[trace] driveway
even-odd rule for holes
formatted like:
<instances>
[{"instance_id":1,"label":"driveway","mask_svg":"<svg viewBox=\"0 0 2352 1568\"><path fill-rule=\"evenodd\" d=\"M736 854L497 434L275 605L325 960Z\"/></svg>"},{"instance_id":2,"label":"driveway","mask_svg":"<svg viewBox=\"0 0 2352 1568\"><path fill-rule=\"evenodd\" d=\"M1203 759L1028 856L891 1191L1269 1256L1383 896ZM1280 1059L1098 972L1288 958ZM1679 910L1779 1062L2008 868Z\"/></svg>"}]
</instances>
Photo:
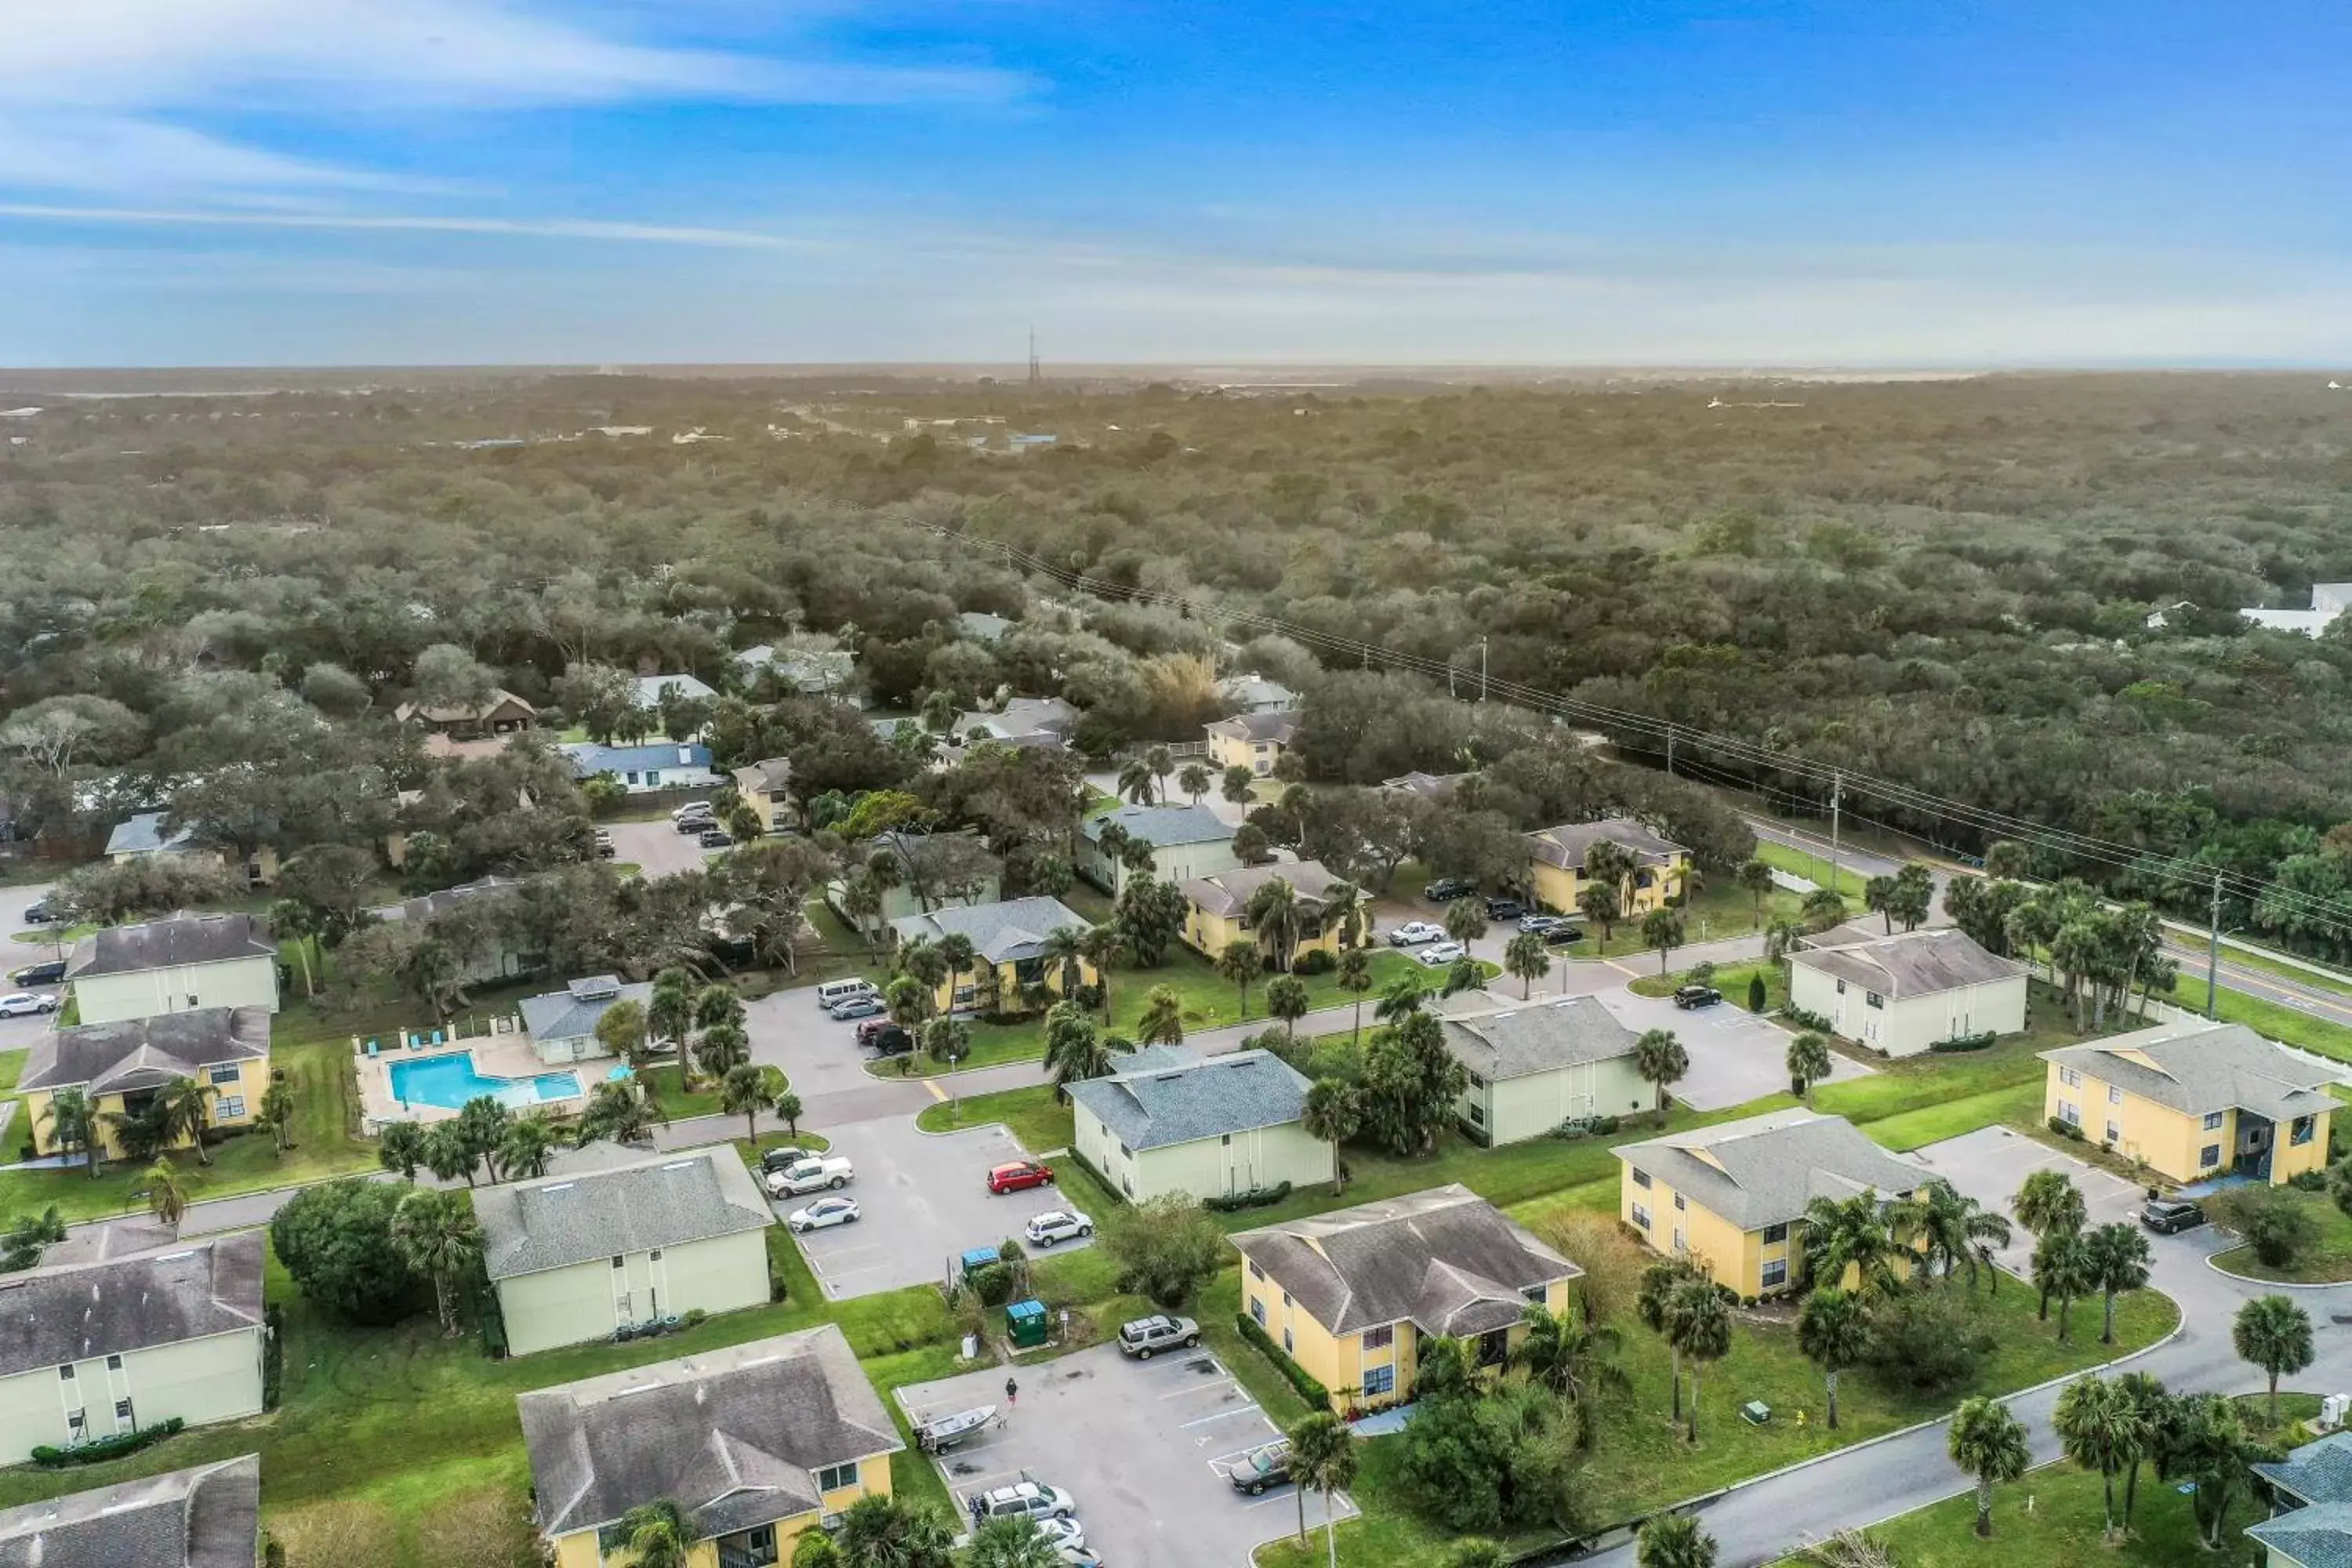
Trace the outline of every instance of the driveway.
<instances>
[{"instance_id":1,"label":"driveway","mask_svg":"<svg viewBox=\"0 0 2352 1568\"><path fill-rule=\"evenodd\" d=\"M1042 1365L1013 1371L1022 1386L1015 1405L1005 1407L1002 1366L899 1390L898 1397L913 1420L989 1404L997 1405L1003 1421L937 1460L960 1509L970 1494L1029 1476L1071 1492L1090 1548L1117 1568L1245 1568L1256 1545L1297 1531L1298 1503L1287 1485L1254 1499L1236 1492L1213 1467L1280 1435L1277 1426L1208 1351L1129 1363L1113 1346L1098 1346ZM1323 1518L1320 1497L1309 1497L1306 1508L1311 1529ZM1341 1520L1356 1512L1343 1494L1337 1501Z\"/></svg>"},{"instance_id":2,"label":"driveway","mask_svg":"<svg viewBox=\"0 0 2352 1568\"><path fill-rule=\"evenodd\" d=\"M982 1178L991 1167L1026 1156L1011 1133L995 1125L942 1136L921 1132L903 1115L823 1129L832 1141L832 1154L852 1159L856 1176L848 1193L861 1206L857 1224L806 1233L796 1239L829 1298L843 1299L946 1279L963 1251L1018 1237L1032 1215L1066 1206L1058 1188L1045 1187L1001 1195L988 1194ZM779 1217L814 1199L812 1195L776 1201ZM1092 1244L1073 1238L1050 1249L1056 1254ZM1026 1247L1032 1256L1045 1256L1045 1248Z\"/></svg>"},{"instance_id":3,"label":"driveway","mask_svg":"<svg viewBox=\"0 0 2352 1568\"><path fill-rule=\"evenodd\" d=\"M1683 1045L1690 1061L1687 1075L1670 1090L1672 1098L1700 1110L1725 1110L1789 1088L1786 1053L1792 1035L1727 1001L1705 1009L1678 1010L1669 999L1643 997L1623 988L1623 973L1605 964L1578 965L1568 977L1577 993L1595 995L1611 1014L1636 1036L1655 1027L1673 1031ZM1830 1081L1844 1081L1870 1074L1874 1070L1832 1051ZM1516 984L1485 993L1497 1005L1522 1006ZM1575 982L1596 980L1612 976L1618 984L1587 988ZM1538 985L1535 996L1540 1001L1548 990Z\"/></svg>"},{"instance_id":4,"label":"driveway","mask_svg":"<svg viewBox=\"0 0 2352 1568\"><path fill-rule=\"evenodd\" d=\"M650 879L703 868L708 853L700 847L697 836L678 833L667 816L651 821L619 821L602 826L611 834L614 848L614 862L638 865L642 875Z\"/></svg>"}]
</instances>

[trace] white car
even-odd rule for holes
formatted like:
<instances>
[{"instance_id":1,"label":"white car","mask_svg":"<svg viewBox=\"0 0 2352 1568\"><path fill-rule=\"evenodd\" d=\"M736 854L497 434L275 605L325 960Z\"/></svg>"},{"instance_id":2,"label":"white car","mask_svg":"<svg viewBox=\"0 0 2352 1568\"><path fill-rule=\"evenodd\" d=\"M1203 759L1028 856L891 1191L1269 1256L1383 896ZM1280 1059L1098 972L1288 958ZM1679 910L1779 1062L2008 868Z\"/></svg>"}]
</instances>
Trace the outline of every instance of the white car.
<instances>
[{"instance_id":1,"label":"white car","mask_svg":"<svg viewBox=\"0 0 2352 1568\"><path fill-rule=\"evenodd\" d=\"M1084 1552L1086 1542L1083 1527L1076 1518L1049 1516L1035 1521L1037 1531L1057 1549L1067 1549L1074 1552Z\"/></svg>"},{"instance_id":2,"label":"white car","mask_svg":"<svg viewBox=\"0 0 2352 1568\"><path fill-rule=\"evenodd\" d=\"M971 1496L968 1506L976 1524L1000 1517L1024 1517L1037 1521L1056 1517L1065 1518L1076 1514L1078 1509L1071 1494L1055 1487L1025 1479Z\"/></svg>"},{"instance_id":3,"label":"white car","mask_svg":"<svg viewBox=\"0 0 2352 1568\"><path fill-rule=\"evenodd\" d=\"M855 1200L843 1197L827 1197L791 1214L786 1220L790 1229L797 1233L858 1222L860 1215L859 1206Z\"/></svg>"},{"instance_id":4,"label":"white car","mask_svg":"<svg viewBox=\"0 0 2352 1568\"><path fill-rule=\"evenodd\" d=\"M0 996L0 1018L54 1013L59 1005L57 995L20 992Z\"/></svg>"},{"instance_id":5,"label":"white car","mask_svg":"<svg viewBox=\"0 0 2352 1568\"><path fill-rule=\"evenodd\" d=\"M1080 1212L1057 1210L1041 1213L1031 1219L1025 1228L1026 1238L1032 1243L1042 1247L1051 1247L1061 1240L1090 1237L1094 1229L1090 1217Z\"/></svg>"},{"instance_id":6,"label":"white car","mask_svg":"<svg viewBox=\"0 0 2352 1568\"><path fill-rule=\"evenodd\" d=\"M1461 943L1448 941L1426 948L1415 955L1422 964L1431 967L1446 967L1468 955L1465 949Z\"/></svg>"},{"instance_id":7,"label":"white car","mask_svg":"<svg viewBox=\"0 0 2352 1568\"><path fill-rule=\"evenodd\" d=\"M1404 947L1444 941L1445 934L1442 928L1430 922L1413 921L1394 928L1389 932L1387 940L1392 946Z\"/></svg>"},{"instance_id":8,"label":"white car","mask_svg":"<svg viewBox=\"0 0 2352 1568\"><path fill-rule=\"evenodd\" d=\"M856 1178L852 1161L845 1157L822 1158L811 1157L763 1173L761 1183L772 1198L800 1195L828 1188L837 1192Z\"/></svg>"}]
</instances>

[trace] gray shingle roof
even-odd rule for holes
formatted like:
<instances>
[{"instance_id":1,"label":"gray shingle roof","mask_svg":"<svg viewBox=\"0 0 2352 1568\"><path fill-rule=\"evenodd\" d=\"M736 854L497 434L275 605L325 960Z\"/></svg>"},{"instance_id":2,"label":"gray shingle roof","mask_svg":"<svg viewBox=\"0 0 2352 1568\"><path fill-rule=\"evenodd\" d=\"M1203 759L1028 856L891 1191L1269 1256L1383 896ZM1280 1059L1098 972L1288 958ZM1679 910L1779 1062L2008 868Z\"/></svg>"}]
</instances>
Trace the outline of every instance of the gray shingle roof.
<instances>
[{"instance_id":1,"label":"gray shingle roof","mask_svg":"<svg viewBox=\"0 0 2352 1568\"><path fill-rule=\"evenodd\" d=\"M1322 897L1338 879L1317 860L1305 860L1227 869L1182 882L1180 887L1186 899L1208 912L1223 916L1244 911L1258 889L1277 879L1290 883L1302 905L1319 908Z\"/></svg>"},{"instance_id":2,"label":"gray shingle roof","mask_svg":"<svg viewBox=\"0 0 2352 1568\"><path fill-rule=\"evenodd\" d=\"M600 975L569 981L566 990L523 998L517 1005L529 1033L534 1040L573 1039L591 1036L605 1012L623 1000L633 1000L643 1005L649 1001L653 988L651 983L622 983L614 975Z\"/></svg>"},{"instance_id":3,"label":"gray shingle roof","mask_svg":"<svg viewBox=\"0 0 2352 1568\"><path fill-rule=\"evenodd\" d=\"M1071 927L1084 933L1092 924L1055 899L1035 896L969 907L943 907L924 914L909 915L890 922L898 941L936 940L953 933L967 937L976 952L996 964L1043 956L1045 937L1059 928Z\"/></svg>"},{"instance_id":4,"label":"gray shingle roof","mask_svg":"<svg viewBox=\"0 0 2352 1568\"><path fill-rule=\"evenodd\" d=\"M1043 735L1057 742L1066 740L1078 719L1075 707L1059 698L1016 698L1006 701L997 712L972 710L958 715L946 738L953 745L978 732L981 737L1015 745Z\"/></svg>"},{"instance_id":5,"label":"gray shingle roof","mask_svg":"<svg viewBox=\"0 0 2352 1568\"><path fill-rule=\"evenodd\" d=\"M252 1568L258 1555L259 1458L248 1456L89 1490L0 1511L0 1568Z\"/></svg>"},{"instance_id":6,"label":"gray shingle roof","mask_svg":"<svg viewBox=\"0 0 2352 1568\"><path fill-rule=\"evenodd\" d=\"M60 1026L38 1037L28 1053L19 1089L52 1089L70 1085L89 1085L94 1092L115 1093L155 1088L172 1080L194 1077L205 1066L267 1058L270 1045L270 1015L265 1006L215 1007L91 1025Z\"/></svg>"},{"instance_id":7,"label":"gray shingle roof","mask_svg":"<svg viewBox=\"0 0 2352 1568\"><path fill-rule=\"evenodd\" d=\"M1612 1152L1744 1231L1800 1219L1812 1196L1847 1197L1868 1187L1887 1198L1913 1191L1927 1174L1891 1155L1843 1119L1797 1108L1613 1148Z\"/></svg>"},{"instance_id":8,"label":"gray shingle roof","mask_svg":"<svg viewBox=\"0 0 2352 1568\"><path fill-rule=\"evenodd\" d=\"M1435 801L1450 800L1464 781L1473 775L1465 772L1441 775L1416 771L1382 782L1381 787L1385 790L1410 794Z\"/></svg>"},{"instance_id":9,"label":"gray shingle roof","mask_svg":"<svg viewBox=\"0 0 2352 1568\"><path fill-rule=\"evenodd\" d=\"M1567 1067L1629 1056L1634 1048L1636 1035L1613 1016L1596 996L1580 996L1468 1016L1444 1018L1441 1023L1447 1047L1472 1073L1493 1083Z\"/></svg>"},{"instance_id":10,"label":"gray shingle roof","mask_svg":"<svg viewBox=\"0 0 2352 1568\"><path fill-rule=\"evenodd\" d=\"M715 700L719 694L706 683L691 674L677 673L635 678L634 684L635 707L649 710L658 708L665 691L674 692L678 700Z\"/></svg>"},{"instance_id":11,"label":"gray shingle roof","mask_svg":"<svg viewBox=\"0 0 2352 1568\"><path fill-rule=\"evenodd\" d=\"M100 930L77 942L68 966L68 980L226 961L258 956L276 961L277 950L265 920L247 913L184 915Z\"/></svg>"},{"instance_id":12,"label":"gray shingle roof","mask_svg":"<svg viewBox=\"0 0 2352 1568\"><path fill-rule=\"evenodd\" d=\"M788 758L779 757L761 760L733 770L732 774L740 792L746 794L782 794L788 791L792 777L792 766Z\"/></svg>"},{"instance_id":13,"label":"gray shingle roof","mask_svg":"<svg viewBox=\"0 0 2352 1568\"><path fill-rule=\"evenodd\" d=\"M1209 732L1252 742L1266 742L1287 745L1293 738L1300 721L1300 714L1292 709L1241 713L1206 724Z\"/></svg>"},{"instance_id":14,"label":"gray shingle roof","mask_svg":"<svg viewBox=\"0 0 2352 1568\"><path fill-rule=\"evenodd\" d=\"M2283 1487L2306 1504L2352 1502L2352 1432L2337 1432L2292 1449L2282 1462L2254 1464L2251 1468L2276 1486Z\"/></svg>"},{"instance_id":15,"label":"gray shingle roof","mask_svg":"<svg viewBox=\"0 0 2352 1568\"><path fill-rule=\"evenodd\" d=\"M1605 840L1615 843L1632 851L1640 864L1664 864L1675 855L1687 853L1684 847L1673 843L1643 824L1631 818L1612 817L1600 821L1556 826L1528 834L1536 858L1559 868L1580 870L1592 844Z\"/></svg>"},{"instance_id":16,"label":"gray shingle roof","mask_svg":"<svg viewBox=\"0 0 2352 1568\"><path fill-rule=\"evenodd\" d=\"M515 889L522 886L518 879L493 875L405 900L401 907L403 920L422 923L446 913L469 900Z\"/></svg>"},{"instance_id":17,"label":"gray shingle roof","mask_svg":"<svg viewBox=\"0 0 2352 1568\"><path fill-rule=\"evenodd\" d=\"M1013 623L1005 617L989 612L963 611L957 615L957 626L963 634L985 642L994 643L1009 631Z\"/></svg>"},{"instance_id":18,"label":"gray shingle roof","mask_svg":"<svg viewBox=\"0 0 2352 1568\"><path fill-rule=\"evenodd\" d=\"M1792 963L1818 971L1896 1000L1933 994L1967 986L2024 977L2026 965L1993 954L1957 928L1940 928L1874 938L1869 941L1793 951L1790 955Z\"/></svg>"},{"instance_id":19,"label":"gray shingle roof","mask_svg":"<svg viewBox=\"0 0 2352 1568\"><path fill-rule=\"evenodd\" d=\"M2233 1109L2248 1110L2278 1121L2339 1109L2339 1103L2322 1088L2333 1076L2298 1061L2245 1026L2192 1020L2158 1026L2081 1045L2042 1051L2042 1058L2085 1073L2178 1111L2200 1115Z\"/></svg>"},{"instance_id":20,"label":"gray shingle roof","mask_svg":"<svg viewBox=\"0 0 2352 1568\"><path fill-rule=\"evenodd\" d=\"M487 1187L475 1193L476 1213L484 1231L486 1272L493 1280L765 1227L774 1216L731 1145L660 1154L615 1168Z\"/></svg>"},{"instance_id":21,"label":"gray shingle roof","mask_svg":"<svg viewBox=\"0 0 2352 1568\"><path fill-rule=\"evenodd\" d=\"M1142 1062L1115 1075L1069 1085L1071 1099L1095 1115L1123 1145L1141 1151L1296 1121L1300 1116L1308 1081L1269 1051L1245 1050L1174 1065Z\"/></svg>"},{"instance_id":22,"label":"gray shingle roof","mask_svg":"<svg viewBox=\"0 0 2352 1568\"><path fill-rule=\"evenodd\" d=\"M821 1506L814 1471L903 1449L887 1413L836 1325L824 1326L521 1394L517 1402L535 1482L537 1520L544 1533L559 1535L615 1522L630 1509L667 1496L691 1511L700 1536L719 1535L803 1514Z\"/></svg>"},{"instance_id":23,"label":"gray shingle roof","mask_svg":"<svg viewBox=\"0 0 2352 1568\"><path fill-rule=\"evenodd\" d=\"M1222 821L1206 805L1148 806L1128 805L1084 820L1080 833L1091 843L1097 842L1106 825L1116 823L1133 838L1140 839L1157 847L1228 840L1234 837L1235 827Z\"/></svg>"},{"instance_id":24,"label":"gray shingle roof","mask_svg":"<svg viewBox=\"0 0 2352 1568\"><path fill-rule=\"evenodd\" d=\"M260 1232L247 1232L159 1252L78 1266L41 1268L0 1279L0 1376L193 1340L260 1325L263 1314L263 1239Z\"/></svg>"},{"instance_id":25,"label":"gray shingle roof","mask_svg":"<svg viewBox=\"0 0 2352 1568\"><path fill-rule=\"evenodd\" d=\"M1433 1334L1480 1332L1517 1321L1528 1304L1523 1290L1580 1276L1582 1270L1458 1183L1238 1234L1232 1242L1318 1321L1338 1335L1408 1320Z\"/></svg>"},{"instance_id":26,"label":"gray shingle roof","mask_svg":"<svg viewBox=\"0 0 2352 1568\"><path fill-rule=\"evenodd\" d=\"M1282 683L1255 673L1228 675L1217 683L1218 695L1229 701L1237 702L1249 710L1285 710L1295 707L1297 701L1297 692Z\"/></svg>"},{"instance_id":27,"label":"gray shingle roof","mask_svg":"<svg viewBox=\"0 0 2352 1568\"><path fill-rule=\"evenodd\" d=\"M2272 1551L2269 1562L2296 1564L2301 1568L2352 1568L2352 1503L2326 1503L2298 1509L2245 1527L2245 1534Z\"/></svg>"},{"instance_id":28,"label":"gray shingle roof","mask_svg":"<svg viewBox=\"0 0 2352 1568\"><path fill-rule=\"evenodd\" d=\"M161 811L135 814L111 829L105 852L108 856L153 853L186 849L194 845L193 831L184 827L166 837L163 826L166 814Z\"/></svg>"}]
</instances>

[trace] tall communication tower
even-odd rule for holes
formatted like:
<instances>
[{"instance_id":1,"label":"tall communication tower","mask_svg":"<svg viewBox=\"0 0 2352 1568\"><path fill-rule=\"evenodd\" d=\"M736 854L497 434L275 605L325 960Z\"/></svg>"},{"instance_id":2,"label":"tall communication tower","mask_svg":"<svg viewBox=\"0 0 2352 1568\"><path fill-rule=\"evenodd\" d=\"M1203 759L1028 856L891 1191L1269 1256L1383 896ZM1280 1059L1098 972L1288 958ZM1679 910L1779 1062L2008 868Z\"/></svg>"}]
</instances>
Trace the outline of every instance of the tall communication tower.
<instances>
[{"instance_id":1,"label":"tall communication tower","mask_svg":"<svg viewBox=\"0 0 2352 1568\"><path fill-rule=\"evenodd\" d=\"M1030 390L1034 392L1042 389L1042 372L1036 348L1035 334L1033 327L1029 333L1029 346L1027 374L1027 384Z\"/></svg>"}]
</instances>

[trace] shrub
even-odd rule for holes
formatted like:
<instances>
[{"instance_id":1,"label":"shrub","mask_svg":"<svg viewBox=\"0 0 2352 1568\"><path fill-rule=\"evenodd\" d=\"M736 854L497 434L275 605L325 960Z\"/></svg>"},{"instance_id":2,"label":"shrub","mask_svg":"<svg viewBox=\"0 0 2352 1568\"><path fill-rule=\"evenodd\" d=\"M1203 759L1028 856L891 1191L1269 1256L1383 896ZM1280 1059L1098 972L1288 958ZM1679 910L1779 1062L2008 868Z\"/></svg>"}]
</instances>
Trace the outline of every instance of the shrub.
<instances>
[{"instance_id":1,"label":"shrub","mask_svg":"<svg viewBox=\"0 0 2352 1568\"><path fill-rule=\"evenodd\" d=\"M2300 1191L2312 1192L2321 1192L2326 1190L2327 1177L2326 1171L2312 1170L2299 1173L2288 1179L2288 1185Z\"/></svg>"},{"instance_id":2,"label":"shrub","mask_svg":"<svg viewBox=\"0 0 2352 1568\"><path fill-rule=\"evenodd\" d=\"M1306 1401L1317 1409L1328 1409L1329 1391L1296 1363L1247 1312L1237 1313L1236 1323L1242 1337L1264 1353Z\"/></svg>"},{"instance_id":3,"label":"shrub","mask_svg":"<svg viewBox=\"0 0 2352 1568\"><path fill-rule=\"evenodd\" d=\"M425 1298L424 1284L407 1266L392 1237L393 1213L411 1187L406 1184L347 1178L303 1189L273 1217L269 1229L273 1250L307 1299L350 1322L378 1325L395 1323L423 1307Z\"/></svg>"},{"instance_id":4,"label":"shrub","mask_svg":"<svg viewBox=\"0 0 2352 1568\"><path fill-rule=\"evenodd\" d=\"M1103 1217L1098 1247L1118 1266L1118 1289L1144 1294L1162 1309L1181 1307L1223 1268L1228 1254L1223 1233L1198 1201L1187 1194L1171 1193Z\"/></svg>"},{"instance_id":5,"label":"shrub","mask_svg":"<svg viewBox=\"0 0 2352 1568\"><path fill-rule=\"evenodd\" d=\"M1292 1189L1291 1184L1286 1180L1271 1187L1254 1188L1244 1192L1203 1199L1203 1206L1215 1212L1231 1213L1255 1207L1266 1206L1282 1202L1289 1195Z\"/></svg>"},{"instance_id":6,"label":"shrub","mask_svg":"<svg viewBox=\"0 0 2352 1568\"><path fill-rule=\"evenodd\" d=\"M1003 1263L985 1265L966 1274L965 1281L984 1306L990 1308L1002 1307L1011 1300L1015 1284L1013 1270Z\"/></svg>"},{"instance_id":7,"label":"shrub","mask_svg":"<svg viewBox=\"0 0 2352 1568\"><path fill-rule=\"evenodd\" d=\"M1947 1053L1970 1052L1988 1048L1995 1043L1998 1037L1992 1030L1979 1033L1954 1037L1931 1043L1928 1048L1931 1052Z\"/></svg>"},{"instance_id":8,"label":"shrub","mask_svg":"<svg viewBox=\"0 0 2352 1568\"><path fill-rule=\"evenodd\" d=\"M1874 1379L1892 1389L1935 1394L1961 1385L1974 1377L1981 1358L1994 1348L1993 1341L1955 1296L1945 1291L1901 1294L1873 1310L1870 1348L1864 1363Z\"/></svg>"},{"instance_id":9,"label":"shrub","mask_svg":"<svg viewBox=\"0 0 2352 1568\"><path fill-rule=\"evenodd\" d=\"M2048 1119L2047 1125L2052 1131L2071 1141L2081 1142L2084 1136L2079 1127L2053 1115Z\"/></svg>"},{"instance_id":10,"label":"shrub","mask_svg":"<svg viewBox=\"0 0 2352 1568\"><path fill-rule=\"evenodd\" d=\"M2303 1205L2286 1192L2269 1186L2242 1186L2226 1189L2203 1201L2210 1221L2241 1236L2264 1267L2282 1268L2291 1266L2312 1241L2313 1225Z\"/></svg>"},{"instance_id":11,"label":"shrub","mask_svg":"<svg viewBox=\"0 0 2352 1568\"><path fill-rule=\"evenodd\" d=\"M1750 975L1747 990L1747 1006L1748 1011L1760 1015L1765 1011L1769 1001L1769 991L1764 978L1760 972Z\"/></svg>"},{"instance_id":12,"label":"shrub","mask_svg":"<svg viewBox=\"0 0 2352 1568\"><path fill-rule=\"evenodd\" d=\"M1299 955L1293 965L1293 973L1302 976L1318 975L1336 971L1338 960L1329 951L1317 948Z\"/></svg>"},{"instance_id":13,"label":"shrub","mask_svg":"<svg viewBox=\"0 0 2352 1568\"><path fill-rule=\"evenodd\" d=\"M35 1464L47 1468L98 1463L131 1455L180 1432L186 1425L181 1417L172 1417L155 1426L63 1448L44 1445L34 1447L30 1455Z\"/></svg>"},{"instance_id":14,"label":"shrub","mask_svg":"<svg viewBox=\"0 0 2352 1568\"><path fill-rule=\"evenodd\" d=\"M1801 1029L1832 1036L1835 1031L1831 1021L1825 1016L1789 1004L1781 1008L1781 1016Z\"/></svg>"}]
</instances>

